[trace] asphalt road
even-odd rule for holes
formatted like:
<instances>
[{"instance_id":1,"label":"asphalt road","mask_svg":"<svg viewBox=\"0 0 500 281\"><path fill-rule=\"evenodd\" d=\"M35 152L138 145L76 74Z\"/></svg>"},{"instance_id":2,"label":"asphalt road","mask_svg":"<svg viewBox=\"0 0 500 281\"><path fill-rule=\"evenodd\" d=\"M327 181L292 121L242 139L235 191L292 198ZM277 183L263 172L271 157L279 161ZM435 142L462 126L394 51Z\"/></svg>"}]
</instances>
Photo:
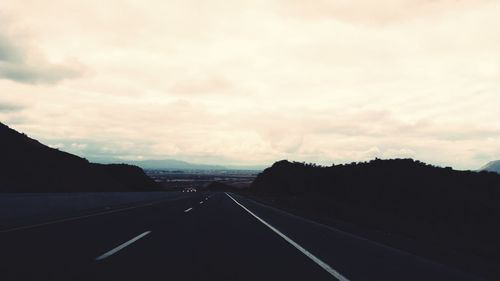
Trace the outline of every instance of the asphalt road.
<instances>
[{"instance_id":1,"label":"asphalt road","mask_svg":"<svg viewBox=\"0 0 500 281\"><path fill-rule=\"evenodd\" d=\"M146 280L310 280L405 280L478 280L464 274L414 256L286 213L234 194L218 193L192 193L188 194L174 194L169 198L104 212L0 232L0 280Z\"/></svg>"}]
</instances>

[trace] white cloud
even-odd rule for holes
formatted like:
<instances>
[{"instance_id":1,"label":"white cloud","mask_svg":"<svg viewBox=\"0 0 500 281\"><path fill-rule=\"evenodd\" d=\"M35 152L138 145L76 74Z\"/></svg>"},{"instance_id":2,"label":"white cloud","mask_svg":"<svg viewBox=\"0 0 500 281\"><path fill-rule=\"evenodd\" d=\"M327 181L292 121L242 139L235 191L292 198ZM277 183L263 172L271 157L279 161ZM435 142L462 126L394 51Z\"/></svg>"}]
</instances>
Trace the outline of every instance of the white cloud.
<instances>
[{"instance_id":1,"label":"white cloud","mask_svg":"<svg viewBox=\"0 0 500 281\"><path fill-rule=\"evenodd\" d=\"M64 143L71 148L71 143L88 144L81 153L129 157L174 158L198 161L220 161L224 163L266 163L283 158L320 162L324 164L365 160L371 157L413 157L433 163L471 169L499 157L500 123L500 50L500 30L491 27L500 25L500 5L494 1L394 1L224 1L118 1L103 2L95 0L80 2L57 0L50 1L3 1L0 8L8 12L13 22L8 25L26 31L25 39L0 34L0 60L15 62L21 73L41 75L44 86L0 80L1 102L23 105L24 110L0 112L0 119L51 143ZM50 85L72 75L64 71L79 66L67 60L72 58L92 70L92 74Z\"/></svg>"},{"instance_id":2,"label":"white cloud","mask_svg":"<svg viewBox=\"0 0 500 281\"><path fill-rule=\"evenodd\" d=\"M66 79L74 78L80 76L82 72L82 68L78 63L74 62L51 63L33 46L27 40L21 36L16 36L16 30L13 28L9 28L9 21L1 17L0 13L0 79L7 79L21 83L40 84L53 84Z\"/></svg>"}]
</instances>

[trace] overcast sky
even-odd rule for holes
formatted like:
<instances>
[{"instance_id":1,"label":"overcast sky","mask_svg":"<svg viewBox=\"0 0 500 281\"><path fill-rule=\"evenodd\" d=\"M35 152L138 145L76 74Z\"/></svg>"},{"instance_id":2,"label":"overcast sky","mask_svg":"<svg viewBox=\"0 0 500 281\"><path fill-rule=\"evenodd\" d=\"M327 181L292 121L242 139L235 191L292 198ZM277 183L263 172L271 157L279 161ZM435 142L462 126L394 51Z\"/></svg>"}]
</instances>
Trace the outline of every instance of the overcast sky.
<instances>
[{"instance_id":1,"label":"overcast sky","mask_svg":"<svg viewBox=\"0 0 500 281\"><path fill-rule=\"evenodd\" d=\"M0 2L0 121L49 145L90 158L156 159L169 158L216 164L269 164L276 160L285 159L331 164L380 158L411 157L434 164L464 169L476 169L491 160L500 158L500 1L474 0L240 0L178 0L174 1L116 0L12 0Z\"/></svg>"}]
</instances>

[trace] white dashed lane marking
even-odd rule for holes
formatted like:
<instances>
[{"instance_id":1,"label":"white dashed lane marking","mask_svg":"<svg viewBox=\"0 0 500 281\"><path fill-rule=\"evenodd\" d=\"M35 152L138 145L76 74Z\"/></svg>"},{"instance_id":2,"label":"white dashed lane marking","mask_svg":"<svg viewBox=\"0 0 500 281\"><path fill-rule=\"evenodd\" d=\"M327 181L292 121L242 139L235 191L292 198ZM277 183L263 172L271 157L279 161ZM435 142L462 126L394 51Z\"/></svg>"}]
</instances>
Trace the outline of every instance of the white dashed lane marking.
<instances>
[{"instance_id":1,"label":"white dashed lane marking","mask_svg":"<svg viewBox=\"0 0 500 281\"><path fill-rule=\"evenodd\" d=\"M99 256L95 259L97 261L105 259L116 253L121 250L140 239L152 232L151 231L147 231L143 233L120 245L113 249Z\"/></svg>"}]
</instances>

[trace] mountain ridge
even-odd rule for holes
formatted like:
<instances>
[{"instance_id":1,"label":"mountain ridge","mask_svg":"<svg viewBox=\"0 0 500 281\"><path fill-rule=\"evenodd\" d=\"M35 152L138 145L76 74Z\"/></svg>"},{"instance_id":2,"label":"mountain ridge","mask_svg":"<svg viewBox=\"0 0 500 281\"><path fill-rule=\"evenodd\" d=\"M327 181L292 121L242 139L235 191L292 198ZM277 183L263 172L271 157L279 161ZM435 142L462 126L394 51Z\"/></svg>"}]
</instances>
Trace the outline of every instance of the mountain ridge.
<instances>
[{"instance_id":1,"label":"mountain ridge","mask_svg":"<svg viewBox=\"0 0 500 281\"><path fill-rule=\"evenodd\" d=\"M107 158L103 159L97 158L93 158L94 162L105 164L120 163L135 165L147 170L263 170L268 166L260 165L219 165L199 163L195 163L187 161L168 158L164 159L156 159L134 160L127 160L116 158Z\"/></svg>"},{"instance_id":2,"label":"mountain ridge","mask_svg":"<svg viewBox=\"0 0 500 281\"><path fill-rule=\"evenodd\" d=\"M464 259L457 258L456 264L477 267L478 272L488 272L498 281L500 277L500 243L498 239L500 235L500 204L500 174L489 172L461 171L434 166L412 159L396 159L384 160L376 159L372 161L340 165L324 166L296 162L278 161L258 175L250 187L249 194L287 209L296 211L309 217L314 220L327 221L338 221L378 233L384 233L410 241L415 241L421 245L433 245L431 256L440 258L440 250L459 255ZM449 254L453 258L443 258L443 261L453 261L456 255Z\"/></svg>"},{"instance_id":3,"label":"mountain ridge","mask_svg":"<svg viewBox=\"0 0 500 281\"><path fill-rule=\"evenodd\" d=\"M142 169L131 165L121 164L112 164L106 165L91 163L86 159L57 149L51 148L34 139L30 138L25 133L20 133L0 122L0 160L0 192L70 192L93 191L138 191L153 190L157 187L153 180L146 175Z\"/></svg>"},{"instance_id":4,"label":"mountain ridge","mask_svg":"<svg viewBox=\"0 0 500 281\"><path fill-rule=\"evenodd\" d=\"M487 164L480 168L480 172L481 171L495 172L500 174L500 160L494 160L496 161L491 161L487 163Z\"/></svg>"}]
</instances>

